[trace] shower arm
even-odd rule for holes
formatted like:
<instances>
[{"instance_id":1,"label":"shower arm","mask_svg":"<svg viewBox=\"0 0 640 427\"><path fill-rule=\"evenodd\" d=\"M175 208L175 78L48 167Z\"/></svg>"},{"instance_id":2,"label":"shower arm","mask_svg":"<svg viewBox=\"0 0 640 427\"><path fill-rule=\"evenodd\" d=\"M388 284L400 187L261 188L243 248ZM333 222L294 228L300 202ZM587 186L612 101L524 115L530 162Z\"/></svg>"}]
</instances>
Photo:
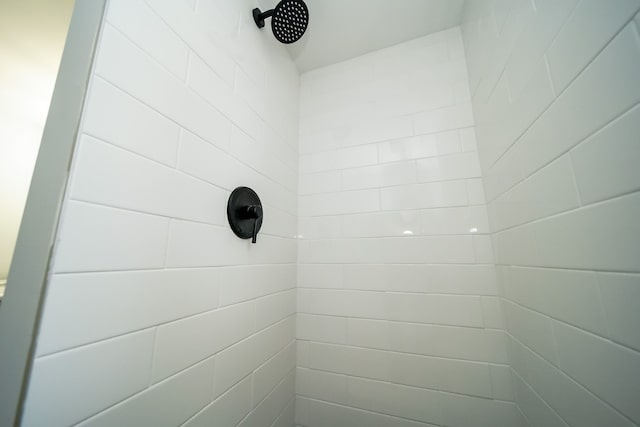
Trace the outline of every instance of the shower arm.
<instances>
[{"instance_id":1,"label":"shower arm","mask_svg":"<svg viewBox=\"0 0 640 427\"><path fill-rule=\"evenodd\" d=\"M265 25L265 19L272 16L274 13L275 9L268 10L264 12L261 12L259 8L255 8L254 10L253 8L253 14L254 20L256 24L259 28L263 28Z\"/></svg>"}]
</instances>

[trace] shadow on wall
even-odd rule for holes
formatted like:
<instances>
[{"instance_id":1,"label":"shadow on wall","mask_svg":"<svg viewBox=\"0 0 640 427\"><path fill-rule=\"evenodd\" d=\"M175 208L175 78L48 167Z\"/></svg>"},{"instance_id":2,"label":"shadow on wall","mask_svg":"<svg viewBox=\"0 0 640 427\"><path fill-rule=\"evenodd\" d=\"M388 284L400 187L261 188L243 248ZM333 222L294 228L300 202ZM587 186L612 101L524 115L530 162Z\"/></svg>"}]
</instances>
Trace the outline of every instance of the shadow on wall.
<instances>
[{"instance_id":1,"label":"shadow on wall","mask_svg":"<svg viewBox=\"0 0 640 427\"><path fill-rule=\"evenodd\" d=\"M32 175L64 45L73 7L73 0L51 2L46 0L14 0L3 3L0 18L0 28L4 29L0 37L0 61L5 65L0 72L0 173L0 199L2 203L2 214L0 218L0 299L4 288Z\"/></svg>"}]
</instances>

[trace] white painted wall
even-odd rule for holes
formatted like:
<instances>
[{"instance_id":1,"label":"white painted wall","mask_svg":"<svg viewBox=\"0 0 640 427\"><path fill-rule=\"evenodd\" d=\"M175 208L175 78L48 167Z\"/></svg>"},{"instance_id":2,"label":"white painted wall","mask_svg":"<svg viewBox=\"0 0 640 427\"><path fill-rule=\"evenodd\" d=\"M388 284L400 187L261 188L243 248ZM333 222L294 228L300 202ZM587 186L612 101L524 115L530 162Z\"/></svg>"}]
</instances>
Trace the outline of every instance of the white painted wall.
<instances>
[{"instance_id":1,"label":"white painted wall","mask_svg":"<svg viewBox=\"0 0 640 427\"><path fill-rule=\"evenodd\" d=\"M2 66L0 70L0 298L3 291L2 286L7 277L38 152L73 8L73 0L51 2L47 0L4 0L1 5L0 24L0 62Z\"/></svg>"},{"instance_id":2,"label":"white painted wall","mask_svg":"<svg viewBox=\"0 0 640 427\"><path fill-rule=\"evenodd\" d=\"M298 352L296 424L307 427L364 426L425 426L429 425L507 427L519 425L520 416L512 399L505 334L499 308L488 221L476 147L465 60L460 29L454 28L304 74L301 79L298 281Z\"/></svg>"},{"instance_id":3,"label":"white painted wall","mask_svg":"<svg viewBox=\"0 0 640 427\"><path fill-rule=\"evenodd\" d=\"M221 425L286 426L293 425L297 193L297 137L298 75L283 46L254 26L250 1L216 2L212 0L190 1L158 0L111 0L99 45L61 222L22 425L26 426L175 425L211 425L212 419ZM230 191L241 184L255 188L264 203L265 223L256 245L234 237L226 221L226 202Z\"/></svg>"},{"instance_id":4,"label":"white painted wall","mask_svg":"<svg viewBox=\"0 0 640 427\"><path fill-rule=\"evenodd\" d=\"M525 0L505 2L468 1L463 27L480 158L505 312L516 401L531 427L568 426L576 427L640 425L640 346L638 302L640 298L640 167L640 40L638 31L640 2L636 0L605 2L598 0Z\"/></svg>"}]
</instances>

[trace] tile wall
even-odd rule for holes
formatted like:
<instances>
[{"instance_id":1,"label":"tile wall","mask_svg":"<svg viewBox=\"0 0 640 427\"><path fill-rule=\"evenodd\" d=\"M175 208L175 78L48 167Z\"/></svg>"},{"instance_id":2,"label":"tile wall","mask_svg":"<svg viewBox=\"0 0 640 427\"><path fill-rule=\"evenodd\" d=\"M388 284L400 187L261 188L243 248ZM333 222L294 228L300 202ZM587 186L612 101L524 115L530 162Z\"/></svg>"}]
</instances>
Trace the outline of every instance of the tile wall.
<instances>
[{"instance_id":1,"label":"tile wall","mask_svg":"<svg viewBox=\"0 0 640 427\"><path fill-rule=\"evenodd\" d=\"M246 11L254 7L250 1L186 1L164 0L110 0L100 41L64 206L23 421L24 426L204 425L292 426L294 417L296 244L298 160L297 147L298 74L282 45L257 29ZM230 191L241 184L255 188L265 205L266 222L255 246L234 236L227 225L226 204Z\"/></svg>"},{"instance_id":2,"label":"tile wall","mask_svg":"<svg viewBox=\"0 0 640 427\"><path fill-rule=\"evenodd\" d=\"M505 2L467 1L463 29L479 152L506 321L516 401L531 427L635 426L640 424L640 328L640 225L640 167L640 49L638 0L601 1L597 0L522 0Z\"/></svg>"},{"instance_id":3,"label":"tile wall","mask_svg":"<svg viewBox=\"0 0 640 427\"><path fill-rule=\"evenodd\" d=\"M499 304L487 214L476 145L467 74L460 29L454 28L302 75L301 79L298 280L298 350L296 424L307 427L388 426L514 427L522 421L514 403L507 357L507 343Z\"/></svg>"},{"instance_id":4,"label":"tile wall","mask_svg":"<svg viewBox=\"0 0 640 427\"><path fill-rule=\"evenodd\" d=\"M168 425L319 426L575 427L639 425L640 323L636 302L640 297L640 173L640 105L640 0L561 0L467 1L464 25L299 76L282 46L256 29L246 10L254 7L248 0L111 0L99 46L63 213L23 421L24 426ZM254 187L263 199L267 220L255 246L232 235L226 224L225 209L229 192L239 184Z\"/></svg>"}]
</instances>

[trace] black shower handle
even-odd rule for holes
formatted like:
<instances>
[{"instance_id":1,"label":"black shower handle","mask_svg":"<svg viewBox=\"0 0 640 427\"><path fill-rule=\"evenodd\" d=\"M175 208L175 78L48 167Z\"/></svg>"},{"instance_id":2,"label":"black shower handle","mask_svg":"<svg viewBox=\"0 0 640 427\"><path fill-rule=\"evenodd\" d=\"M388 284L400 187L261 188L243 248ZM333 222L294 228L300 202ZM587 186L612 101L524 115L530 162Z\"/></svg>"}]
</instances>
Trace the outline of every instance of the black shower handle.
<instances>
[{"instance_id":1,"label":"black shower handle","mask_svg":"<svg viewBox=\"0 0 640 427\"><path fill-rule=\"evenodd\" d=\"M254 223L252 236L252 243L256 243L259 221L263 215L262 207L259 205L248 205L250 206L245 206L239 209L238 216L243 219L254 219Z\"/></svg>"},{"instance_id":2,"label":"black shower handle","mask_svg":"<svg viewBox=\"0 0 640 427\"><path fill-rule=\"evenodd\" d=\"M263 216L262 207L259 205L248 205L239 209L238 215L239 213L240 218L247 219L257 219Z\"/></svg>"},{"instance_id":3,"label":"black shower handle","mask_svg":"<svg viewBox=\"0 0 640 427\"><path fill-rule=\"evenodd\" d=\"M261 228L264 218L262 204L257 194L251 189L247 187L238 187L232 191L227 204L227 217L232 230L237 236L243 239L252 239L252 243L256 243L257 235Z\"/></svg>"}]
</instances>

